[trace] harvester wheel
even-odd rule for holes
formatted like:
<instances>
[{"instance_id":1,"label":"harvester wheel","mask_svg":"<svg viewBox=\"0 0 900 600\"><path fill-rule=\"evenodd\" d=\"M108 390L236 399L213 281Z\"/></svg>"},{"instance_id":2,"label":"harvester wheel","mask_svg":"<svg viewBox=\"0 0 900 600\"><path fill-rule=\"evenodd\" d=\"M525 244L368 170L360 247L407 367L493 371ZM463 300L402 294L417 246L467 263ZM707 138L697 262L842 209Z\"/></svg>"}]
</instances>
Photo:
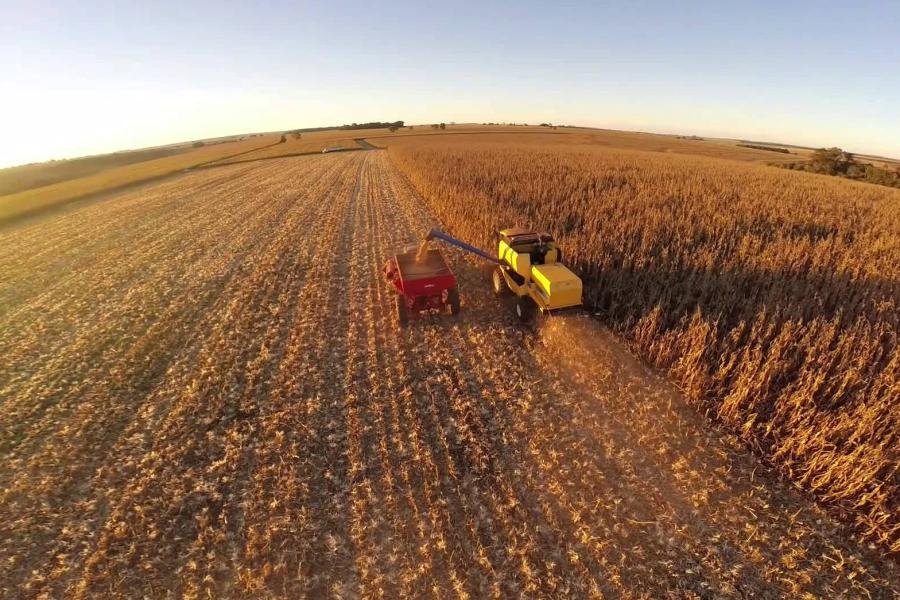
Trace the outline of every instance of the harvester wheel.
<instances>
[{"instance_id":1,"label":"harvester wheel","mask_svg":"<svg viewBox=\"0 0 900 600\"><path fill-rule=\"evenodd\" d=\"M447 302L450 308L450 315L457 315L460 310L460 298L458 288L454 287L448 291Z\"/></svg>"},{"instance_id":2,"label":"harvester wheel","mask_svg":"<svg viewBox=\"0 0 900 600\"><path fill-rule=\"evenodd\" d=\"M408 321L408 313L407 308L405 302L403 298L398 296L395 300L395 307L398 320L400 326L403 327L407 325Z\"/></svg>"},{"instance_id":3,"label":"harvester wheel","mask_svg":"<svg viewBox=\"0 0 900 600\"><path fill-rule=\"evenodd\" d=\"M537 309L537 304L527 295L525 296L521 296L517 299L515 311L518 318L522 323L531 323L535 316Z\"/></svg>"},{"instance_id":4,"label":"harvester wheel","mask_svg":"<svg viewBox=\"0 0 900 600\"><path fill-rule=\"evenodd\" d=\"M507 285L504 277L501 271L501 267L497 267L493 272L493 288L496 295L499 296L507 295L510 291Z\"/></svg>"}]
</instances>

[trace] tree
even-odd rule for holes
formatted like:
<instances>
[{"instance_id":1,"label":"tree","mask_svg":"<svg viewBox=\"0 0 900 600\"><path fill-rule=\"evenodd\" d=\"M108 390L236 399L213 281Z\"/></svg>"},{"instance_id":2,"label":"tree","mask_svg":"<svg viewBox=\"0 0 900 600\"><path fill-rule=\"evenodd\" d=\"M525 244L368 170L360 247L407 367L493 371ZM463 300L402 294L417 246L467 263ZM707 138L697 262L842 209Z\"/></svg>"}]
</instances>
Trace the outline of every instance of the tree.
<instances>
[{"instance_id":1,"label":"tree","mask_svg":"<svg viewBox=\"0 0 900 600\"><path fill-rule=\"evenodd\" d=\"M197 141L192 144L192 145L195 149L196 148L202 147L206 144L202 141Z\"/></svg>"},{"instance_id":2,"label":"tree","mask_svg":"<svg viewBox=\"0 0 900 600\"><path fill-rule=\"evenodd\" d=\"M812 170L816 172L829 174L832 175L846 173L853 162L853 158L852 154L836 147L830 148L821 148L814 151L811 160Z\"/></svg>"},{"instance_id":3,"label":"tree","mask_svg":"<svg viewBox=\"0 0 900 600\"><path fill-rule=\"evenodd\" d=\"M442 129L446 129L446 124L442 122L439 126L441 130Z\"/></svg>"}]
</instances>

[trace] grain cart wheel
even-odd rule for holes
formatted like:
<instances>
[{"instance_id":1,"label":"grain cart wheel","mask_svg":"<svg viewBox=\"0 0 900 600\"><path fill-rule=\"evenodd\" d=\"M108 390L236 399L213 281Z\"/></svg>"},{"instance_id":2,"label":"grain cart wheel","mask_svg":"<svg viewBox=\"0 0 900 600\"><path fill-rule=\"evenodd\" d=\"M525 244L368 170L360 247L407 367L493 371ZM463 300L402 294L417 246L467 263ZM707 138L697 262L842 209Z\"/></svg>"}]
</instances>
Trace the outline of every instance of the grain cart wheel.
<instances>
[{"instance_id":1,"label":"grain cart wheel","mask_svg":"<svg viewBox=\"0 0 900 600\"><path fill-rule=\"evenodd\" d=\"M458 288L454 287L448 291L447 302L450 308L450 315L457 315L460 310L460 298Z\"/></svg>"},{"instance_id":2,"label":"grain cart wheel","mask_svg":"<svg viewBox=\"0 0 900 600\"><path fill-rule=\"evenodd\" d=\"M408 322L408 311L405 302L403 298L398 296L395 300L395 307L398 320L400 326L405 327Z\"/></svg>"},{"instance_id":3,"label":"grain cart wheel","mask_svg":"<svg viewBox=\"0 0 900 600\"><path fill-rule=\"evenodd\" d=\"M493 288L496 295L501 296L507 295L510 291L508 287L501 271L501 267L497 267L493 272L492 278L493 280Z\"/></svg>"},{"instance_id":4,"label":"grain cart wheel","mask_svg":"<svg viewBox=\"0 0 900 600\"><path fill-rule=\"evenodd\" d=\"M516 310L516 314L520 322L527 324L533 322L537 309L537 305L528 295L522 296L517 299L515 310Z\"/></svg>"}]
</instances>

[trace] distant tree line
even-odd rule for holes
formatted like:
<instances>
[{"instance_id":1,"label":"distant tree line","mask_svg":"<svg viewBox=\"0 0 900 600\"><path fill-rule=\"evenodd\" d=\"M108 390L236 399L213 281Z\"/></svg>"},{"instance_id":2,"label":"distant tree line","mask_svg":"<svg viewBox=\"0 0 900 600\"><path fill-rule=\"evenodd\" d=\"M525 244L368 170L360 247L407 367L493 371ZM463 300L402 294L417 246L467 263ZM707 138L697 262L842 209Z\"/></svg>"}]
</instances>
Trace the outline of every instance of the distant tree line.
<instances>
[{"instance_id":1,"label":"distant tree line","mask_svg":"<svg viewBox=\"0 0 900 600\"><path fill-rule=\"evenodd\" d=\"M256 137L250 134L250 136L227 138L212 140L199 140L192 143L192 148L199 148L201 147L242 141L248 137Z\"/></svg>"},{"instance_id":2,"label":"distant tree line","mask_svg":"<svg viewBox=\"0 0 900 600\"><path fill-rule=\"evenodd\" d=\"M394 128L400 128L404 126L404 120L390 122L376 122L358 123L346 124L339 126L330 126L318 127L300 128L288 131L289 134L300 134L308 132L312 132L338 129L341 130L352 130Z\"/></svg>"},{"instance_id":3,"label":"distant tree line","mask_svg":"<svg viewBox=\"0 0 900 600\"><path fill-rule=\"evenodd\" d=\"M359 124L355 123L348 125L341 125L338 129L352 130L363 129L395 128L399 128L404 126L404 121L389 122L371 122Z\"/></svg>"},{"instance_id":4,"label":"distant tree line","mask_svg":"<svg viewBox=\"0 0 900 600\"><path fill-rule=\"evenodd\" d=\"M739 143L738 146L743 147L761 150L783 153L789 154L791 152L786 148L769 146L753 144L743 143Z\"/></svg>"},{"instance_id":5,"label":"distant tree line","mask_svg":"<svg viewBox=\"0 0 900 600\"><path fill-rule=\"evenodd\" d=\"M774 165L785 168L842 177L886 186L900 188L900 171L857 161L853 154L836 147L816 149L809 161L785 163Z\"/></svg>"}]
</instances>

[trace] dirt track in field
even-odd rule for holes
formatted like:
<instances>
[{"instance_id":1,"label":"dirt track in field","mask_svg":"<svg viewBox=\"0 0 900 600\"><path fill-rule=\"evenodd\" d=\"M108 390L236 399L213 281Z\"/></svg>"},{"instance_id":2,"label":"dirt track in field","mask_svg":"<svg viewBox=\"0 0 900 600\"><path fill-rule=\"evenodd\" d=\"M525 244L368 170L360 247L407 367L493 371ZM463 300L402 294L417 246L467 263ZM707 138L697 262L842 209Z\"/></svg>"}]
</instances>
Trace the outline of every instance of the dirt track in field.
<instances>
[{"instance_id":1,"label":"dirt track in field","mask_svg":"<svg viewBox=\"0 0 900 600\"><path fill-rule=\"evenodd\" d=\"M611 335L589 319L553 320L532 333L515 325L510 308L492 296L483 268L451 251L446 252L461 281L463 311L459 317L431 316L399 332L394 319L391 292L381 280L381 264L394 248L415 241L435 223L383 152L359 152L267 161L194 173L0 234L0 592L0 596L388 597L856 597L889 598L900 592L897 566L856 545L840 526L707 426L671 385L639 365Z\"/></svg>"}]
</instances>

